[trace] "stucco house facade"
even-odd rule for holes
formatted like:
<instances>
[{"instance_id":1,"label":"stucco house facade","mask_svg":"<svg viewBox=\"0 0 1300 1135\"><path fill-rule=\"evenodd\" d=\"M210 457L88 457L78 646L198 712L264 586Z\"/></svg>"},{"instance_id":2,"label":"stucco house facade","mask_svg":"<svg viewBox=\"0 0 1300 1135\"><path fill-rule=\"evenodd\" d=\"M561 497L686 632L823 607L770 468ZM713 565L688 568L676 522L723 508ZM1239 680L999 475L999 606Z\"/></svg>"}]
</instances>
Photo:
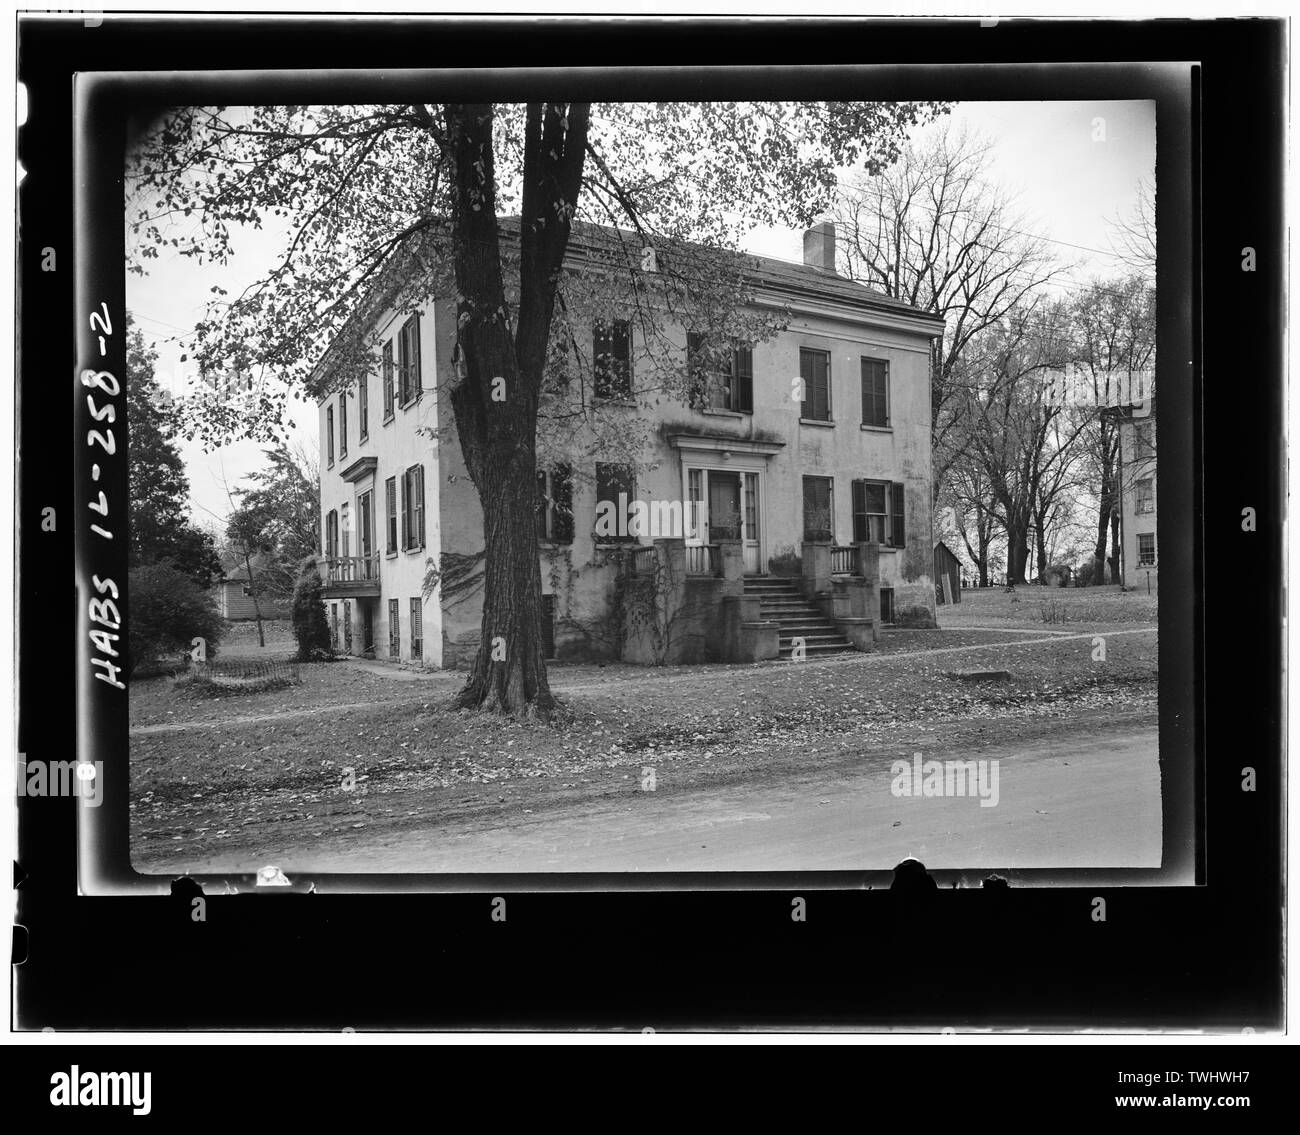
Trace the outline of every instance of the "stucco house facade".
<instances>
[{"instance_id":1,"label":"stucco house facade","mask_svg":"<svg viewBox=\"0 0 1300 1135\"><path fill-rule=\"evenodd\" d=\"M930 372L933 340L943 332L942 320L840 276L835 269L835 229L827 223L805 233L802 265L756 257L751 302L780 315L785 328L768 340L730 349L729 365L712 360L707 382L688 400L630 398L631 379L654 352L675 352L689 372L700 343L682 326L668 326L652 347L641 343L633 320L592 327L590 349L602 368L586 397L603 400L611 414L648 418L647 440L635 464L575 457L538 470L537 519L546 639L553 658L639 658L627 642L622 587L666 533L644 521L652 514L673 524L677 559L691 575L735 582L735 594L764 595L764 610L786 607L791 630L799 631L797 604L781 593L780 575L821 574L803 590L829 596L826 574L851 578L861 562L873 565L867 623L892 622L896 611L935 609L931 511ZM435 297L414 308L372 305L366 317L379 340L374 374L318 402L325 602L337 649L431 667L467 665L478 645L482 604L474 564L483 547L482 511L456 439L448 389L456 382L454 302Z\"/></svg>"},{"instance_id":2,"label":"stucco house facade","mask_svg":"<svg viewBox=\"0 0 1300 1135\"><path fill-rule=\"evenodd\" d=\"M1122 408L1119 424L1119 449L1121 476L1121 542L1124 585L1129 588L1154 591L1158 584L1156 415L1154 395L1148 401Z\"/></svg>"}]
</instances>

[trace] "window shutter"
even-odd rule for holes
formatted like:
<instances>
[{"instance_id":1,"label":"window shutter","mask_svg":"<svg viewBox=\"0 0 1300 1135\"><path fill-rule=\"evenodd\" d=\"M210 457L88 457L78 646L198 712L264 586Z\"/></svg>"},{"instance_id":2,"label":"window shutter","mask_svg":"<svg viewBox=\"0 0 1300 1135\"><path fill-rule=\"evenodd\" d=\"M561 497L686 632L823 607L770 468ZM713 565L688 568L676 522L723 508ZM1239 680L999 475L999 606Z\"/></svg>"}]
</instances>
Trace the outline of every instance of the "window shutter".
<instances>
[{"instance_id":1,"label":"window shutter","mask_svg":"<svg viewBox=\"0 0 1300 1135\"><path fill-rule=\"evenodd\" d=\"M864 482L860 480L853 480L852 485L853 525L853 537L855 542L864 542L868 539L866 519L866 487Z\"/></svg>"},{"instance_id":2,"label":"window shutter","mask_svg":"<svg viewBox=\"0 0 1300 1135\"><path fill-rule=\"evenodd\" d=\"M382 360L383 410L385 418L392 417L394 410L394 369L393 342L390 340L383 345Z\"/></svg>"},{"instance_id":3,"label":"window shutter","mask_svg":"<svg viewBox=\"0 0 1300 1135\"><path fill-rule=\"evenodd\" d=\"M738 348L735 353L735 383L736 397L733 409L750 414L753 410L753 371L752 348Z\"/></svg>"},{"instance_id":4,"label":"window shutter","mask_svg":"<svg viewBox=\"0 0 1300 1135\"><path fill-rule=\"evenodd\" d=\"M424 547L426 543L426 531L424 497L424 466L419 464L416 468L415 478L416 500L418 512L418 547Z\"/></svg>"},{"instance_id":5,"label":"window shutter","mask_svg":"<svg viewBox=\"0 0 1300 1135\"><path fill-rule=\"evenodd\" d=\"M397 495L396 478L388 478L385 483L386 505L386 550L391 553L397 551Z\"/></svg>"},{"instance_id":6,"label":"window shutter","mask_svg":"<svg viewBox=\"0 0 1300 1135\"><path fill-rule=\"evenodd\" d=\"M407 512L409 505L409 495L408 472L403 472L401 479L400 502L399 514L401 530L400 534L399 545L403 550L409 547L409 530Z\"/></svg>"},{"instance_id":7,"label":"window shutter","mask_svg":"<svg viewBox=\"0 0 1300 1135\"><path fill-rule=\"evenodd\" d=\"M535 518L537 535L539 539L546 539L548 535L547 526L547 512L546 475L545 471L539 469L536 473L536 485Z\"/></svg>"},{"instance_id":8,"label":"window shutter","mask_svg":"<svg viewBox=\"0 0 1300 1135\"><path fill-rule=\"evenodd\" d=\"M905 525L904 520L905 498L905 486L901 483L891 483L891 542L894 547L901 548L905 546Z\"/></svg>"},{"instance_id":9,"label":"window shutter","mask_svg":"<svg viewBox=\"0 0 1300 1135\"><path fill-rule=\"evenodd\" d=\"M572 497L572 480L570 467L565 463L555 467L552 477L553 512L554 516L552 537L557 543L571 544L574 537L574 523Z\"/></svg>"},{"instance_id":10,"label":"window shutter","mask_svg":"<svg viewBox=\"0 0 1300 1135\"><path fill-rule=\"evenodd\" d=\"M687 332L687 358L689 405L699 408L707 405L707 392L706 377L700 356L703 345L703 334L696 332Z\"/></svg>"},{"instance_id":11,"label":"window shutter","mask_svg":"<svg viewBox=\"0 0 1300 1135\"><path fill-rule=\"evenodd\" d=\"M413 399L418 399L422 392L422 377L420 335L420 315L417 311L410 321L411 351L411 395ZM421 508L423 503L421 493Z\"/></svg>"}]
</instances>

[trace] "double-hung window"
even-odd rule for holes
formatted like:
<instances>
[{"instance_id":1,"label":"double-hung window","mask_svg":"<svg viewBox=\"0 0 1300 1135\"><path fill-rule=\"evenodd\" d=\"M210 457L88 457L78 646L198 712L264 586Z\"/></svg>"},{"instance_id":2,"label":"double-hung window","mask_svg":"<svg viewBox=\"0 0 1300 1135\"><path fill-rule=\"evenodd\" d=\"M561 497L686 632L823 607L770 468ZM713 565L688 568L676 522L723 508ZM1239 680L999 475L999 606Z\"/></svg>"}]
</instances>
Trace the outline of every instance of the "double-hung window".
<instances>
[{"instance_id":1,"label":"double-hung window","mask_svg":"<svg viewBox=\"0 0 1300 1135\"><path fill-rule=\"evenodd\" d=\"M636 541L637 537L627 532L629 518L627 508L635 498L635 468L631 465L608 463L596 463L596 512L594 534L598 542Z\"/></svg>"},{"instance_id":2,"label":"double-hung window","mask_svg":"<svg viewBox=\"0 0 1300 1135\"><path fill-rule=\"evenodd\" d=\"M853 537L855 542L872 542L895 548L905 547L905 488L903 483L866 480L853 481Z\"/></svg>"},{"instance_id":3,"label":"double-hung window","mask_svg":"<svg viewBox=\"0 0 1300 1135\"><path fill-rule=\"evenodd\" d=\"M389 477L385 482L386 551L389 555L398 552L398 504L397 477Z\"/></svg>"},{"instance_id":4,"label":"double-hung window","mask_svg":"<svg viewBox=\"0 0 1300 1135\"><path fill-rule=\"evenodd\" d=\"M402 490L402 521L403 549L409 551L425 547L424 472L422 465L416 465L407 469L403 475Z\"/></svg>"},{"instance_id":5,"label":"double-hung window","mask_svg":"<svg viewBox=\"0 0 1300 1135\"><path fill-rule=\"evenodd\" d=\"M572 543L574 532L572 505L572 480L570 467L564 463L549 470L537 470L537 497L536 510L538 539L563 544Z\"/></svg>"},{"instance_id":6,"label":"double-hung window","mask_svg":"<svg viewBox=\"0 0 1300 1135\"><path fill-rule=\"evenodd\" d=\"M1154 533L1141 533L1137 535L1138 553L1138 567L1154 567L1156 563L1156 538Z\"/></svg>"},{"instance_id":7,"label":"double-hung window","mask_svg":"<svg viewBox=\"0 0 1300 1135\"><path fill-rule=\"evenodd\" d=\"M803 476L803 506L804 540L810 542L828 542L833 540L834 527L833 506L833 479L829 477L813 476Z\"/></svg>"},{"instance_id":8,"label":"double-hung window","mask_svg":"<svg viewBox=\"0 0 1300 1135\"><path fill-rule=\"evenodd\" d=\"M830 355L827 351L800 348L800 374L804 398L801 405L801 417L806 420L830 422L832 410L830 388Z\"/></svg>"},{"instance_id":9,"label":"double-hung window","mask_svg":"<svg viewBox=\"0 0 1300 1135\"><path fill-rule=\"evenodd\" d=\"M888 428L890 424L889 413L889 366L886 360L862 357L861 362L862 396L862 425L875 428Z\"/></svg>"},{"instance_id":10,"label":"double-hung window","mask_svg":"<svg viewBox=\"0 0 1300 1135\"><path fill-rule=\"evenodd\" d=\"M401 405L405 407L419 398L421 389L421 372L419 326L419 315L412 315L403 326L398 336L398 362Z\"/></svg>"},{"instance_id":11,"label":"double-hung window","mask_svg":"<svg viewBox=\"0 0 1300 1135\"><path fill-rule=\"evenodd\" d=\"M631 329L627 320L615 320L611 322L597 322L593 334L593 359L596 397L604 399L624 399L632 397L631 348Z\"/></svg>"},{"instance_id":12,"label":"double-hung window","mask_svg":"<svg viewBox=\"0 0 1300 1135\"><path fill-rule=\"evenodd\" d=\"M753 363L752 348L747 346L724 349L711 346L703 333L689 332L687 338L687 358L691 405L699 409L711 408L743 413L753 413Z\"/></svg>"},{"instance_id":13,"label":"double-hung window","mask_svg":"<svg viewBox=\"0 0 1300 1135\"><path fill-rule=\"evenodd\" d=\"M394 388L394 377L395 371L393 341L389 340L383 344L381 368L383 407L383 418L386 423L393 418L395 393Z\"/></svg>"}]
</instances>

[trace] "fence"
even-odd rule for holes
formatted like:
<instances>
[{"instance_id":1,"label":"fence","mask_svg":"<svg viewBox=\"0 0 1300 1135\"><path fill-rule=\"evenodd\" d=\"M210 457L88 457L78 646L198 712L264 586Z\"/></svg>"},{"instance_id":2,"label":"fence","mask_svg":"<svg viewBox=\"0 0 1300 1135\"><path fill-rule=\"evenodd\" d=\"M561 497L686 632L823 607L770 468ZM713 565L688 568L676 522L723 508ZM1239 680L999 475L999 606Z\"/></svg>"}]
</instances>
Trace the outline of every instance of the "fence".
<instances>
[{"instance_id":1,"label":"fence","mask_svg":"<svg viewBox=\"0 0 1300 1135\"><path fill-rule=\"evenodd\" d=\"M639 576L648 577L654 575L655 555L655 550L653 546L645 546L632 549L629 557L630 573L633 577Z\"/></svg>"},{"instance_id":2,"label":"fence","mask_svg":"<svg viewBox=\"0 0 1300 1135\"><path fill-rule=\"evenodd\" d=\"M232 659L201 662L190 661L189 669L178 674L178 679L200 684L222 692L253 692L299 684L301 680L298 663L293 660L250 660Z\"/></svg>"},{"instance_id":3,"label":"fence","mask_svg":"<svg viewBox=\"0 0 1300 1135\"><path fill-rule=\"evenodd\" d=\"M721 570L720 547L714 543L695 546L686 546L685 551L685 559L686 571L688 575L704 576L721 576Z\"/></svg>"},{"instance_id":4,"label":"fence","mask_svg":"<svg viewBox=\"0 0 1300 1135\"><path fill-rule=\"evenodd\" d=\"M327 583L347 583L373 581L378 581L380 573L379 564L380 556L376 553L368 556L328 557L326 561L327 569Z\"/></svg>"},{"instance_id":5,"label":"fence","mask_svg":"<svg viewBox=\"0 0 1300 1135\"><path fill-rule=\"evenodd\" d=\"M832 546L831 551L831 575L852 575L856 573L855 557L855 550L853 546Z\"/></svg>"}]
</instances>

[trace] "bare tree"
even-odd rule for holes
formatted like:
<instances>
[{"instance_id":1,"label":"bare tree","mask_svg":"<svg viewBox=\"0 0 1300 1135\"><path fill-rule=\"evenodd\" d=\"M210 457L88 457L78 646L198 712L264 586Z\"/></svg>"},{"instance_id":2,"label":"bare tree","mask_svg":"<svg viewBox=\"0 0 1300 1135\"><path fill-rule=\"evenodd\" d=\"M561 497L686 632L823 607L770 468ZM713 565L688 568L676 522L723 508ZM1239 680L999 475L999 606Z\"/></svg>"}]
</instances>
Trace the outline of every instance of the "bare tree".
<instances>
[{"instance_id":1,"label":"bare tree","mask_svg":"<svg viewBox=\"0 0 1300 1135\"><path fill-rule=\"evenodd\" d=\"M1098 499L1093 579L1100 582L1109 564L1111 583L1120 583L1120 429L1124 408L1154 397L1155 323L1155 290L1144 276L1134 275L1118 281L1094 281L1072 304L1075 416L1083 427L1087 473Z\"/></svg>"},{"instance_id":2,"label":"bare tree","mask_svg":"<svg viewBox=\"0 0 1300 1135\"><path fill-rule=\"evenodd\" d=\"M966 131L944 126L925 144L905 146L898 161L874 176L856 178L841 192L835 216L845 238L846 272L853 278L922 309L943 316L948 325L932 359L931 398L934 487L936 499L949 468L970 436L961 428L975 374L961 363L976 337L1015 311L1067 269L1053 261L1043 240L1033 235L1007 194L988 180L992 144Z\"/></svg>"},{"instance_id":3,"label":"bare tree","mask_svg":"<svg viewBox=\"0 0 1300 1135\"><path fill-rule=\"evenodd\" d=\"M1155 281L1157 250L1157 241L1155 217L1155 187L1150 178L1143 178L1139 184L1137 199L1130 216L1116 218L1111 222L1113 246L1119 259L1131 270L1144 276L1151 284Z\"/></svg>"},{"instance_id":4,"label":"bare tree","mask_svg":"<svg viewBox=\"0 0 1300 1135\"><path fill-rule=\"evenodd\" d=\"M1019 309L981 336L981 352L987 363L980 388L967 392L964 445L987 485L987 509L1006 532L1007 577L1011 583L1025 583L1032 536L1044 536L1056 501L1074 485L1072 470L1077 460L1077 442L1087 422L1069 416L1061 378L1070 352L1068 309L1062 303Z\"/></svg>"}]
</instances>

